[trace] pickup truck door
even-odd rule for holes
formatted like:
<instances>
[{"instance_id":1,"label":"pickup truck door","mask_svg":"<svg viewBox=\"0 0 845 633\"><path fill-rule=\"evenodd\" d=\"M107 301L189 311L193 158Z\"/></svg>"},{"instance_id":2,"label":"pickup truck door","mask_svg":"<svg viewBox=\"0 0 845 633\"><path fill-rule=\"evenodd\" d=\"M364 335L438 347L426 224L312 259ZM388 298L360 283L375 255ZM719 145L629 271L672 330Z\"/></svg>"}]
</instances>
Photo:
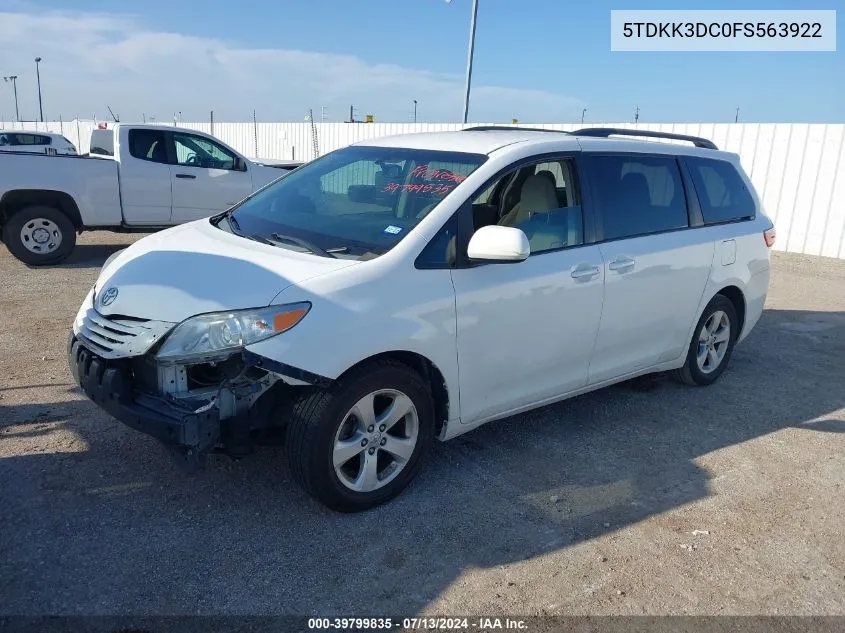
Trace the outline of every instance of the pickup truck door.
<instances>
[{"instance_id":1,"label":"pickup truck door","mask_svg":"<svg viewBox=\"0 0 845 633\"><path fill-rule=\"evenodd\" d=\"M210 216L234 205L252 192L252 177L245 162L230 150L204 136L178 132L172 132L174 158L170 167L172 194L172 223L177 224Z\"/></svg>"},{"instance_id":2,"label":"pickup truck door","mask_svg":"<svg viewBox=\"0 0 845 633\"><path fill-rule=\"evenodd\" d=\"M147 225L158 226L171 224L171 175L167 147L167 134L161 130L138 128L129 130L127 138L129 152L120 151L119 179L123 218L124 223L131 226Z\"/></svg>"}]
</instances>

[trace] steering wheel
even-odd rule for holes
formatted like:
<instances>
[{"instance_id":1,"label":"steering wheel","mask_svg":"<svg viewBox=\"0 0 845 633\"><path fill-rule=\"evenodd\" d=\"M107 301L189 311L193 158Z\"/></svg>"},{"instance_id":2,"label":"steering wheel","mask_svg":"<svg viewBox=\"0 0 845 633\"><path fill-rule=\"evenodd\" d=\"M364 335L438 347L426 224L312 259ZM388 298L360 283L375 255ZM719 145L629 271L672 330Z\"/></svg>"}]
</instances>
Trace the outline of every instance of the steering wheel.
<instances>
[{"instance_id":1,"label":"steering wheel","mask_svg":"<svg viewBox=\"0 0 845 633\"><path fill-rule=\"evenodd\" d=\"M196 166L200 165L200 161L199 158L196 153L192 153L194 154L189 155L186 160L185 163L187 165L192 165Z\"/></svg>"}]
</instances>

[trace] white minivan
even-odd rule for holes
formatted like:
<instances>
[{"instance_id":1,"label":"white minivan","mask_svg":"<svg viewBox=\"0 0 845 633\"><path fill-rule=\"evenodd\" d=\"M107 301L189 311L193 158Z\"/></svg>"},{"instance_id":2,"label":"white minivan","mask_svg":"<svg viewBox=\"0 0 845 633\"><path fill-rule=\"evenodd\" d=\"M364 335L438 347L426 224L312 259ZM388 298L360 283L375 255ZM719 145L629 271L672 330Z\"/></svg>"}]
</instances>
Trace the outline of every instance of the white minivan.
<instances>
[{"instance_id":1,"label":"white minivan","mask_svg":"<svg viewBox=\"0 0 845 633\"><path fill-rule=\"evenodd\" d=\"M81 306L69 337L69 367L86 395L119 420L166 443L183 464L196 468L210 449L241 457L270 432L283 432L293 477L311 494L338 511L364 510L392 498L411 482L436 438L447 440L485 423L650 372L670 371L690 385L709 385L724 372L735 344L748 335L762 313L769 282L769 255L776 234L737 158L701 138L637 131L636 136L658 136L692 144L619 138L632 132L598 127L571 133L489 127L452 132L404 135L373 140L334 151L262 189L226 212L151 235L110 257Z\"/></svg>"}]
</instances>

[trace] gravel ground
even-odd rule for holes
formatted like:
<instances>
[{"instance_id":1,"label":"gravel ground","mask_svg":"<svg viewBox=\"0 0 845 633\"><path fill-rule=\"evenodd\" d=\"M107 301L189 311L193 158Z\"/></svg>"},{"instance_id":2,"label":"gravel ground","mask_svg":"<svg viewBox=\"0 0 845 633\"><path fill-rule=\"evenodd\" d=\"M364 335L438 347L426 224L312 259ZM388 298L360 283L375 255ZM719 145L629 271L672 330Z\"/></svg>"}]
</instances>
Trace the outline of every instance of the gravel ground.
<instances>
[{"instance_id":1,"label":"gravel ground","mask_svg":"<svg viewBox=\"0 0 845 633\"><path fill-rule=\"evenodd\" d=\"M180 473L157 442L110 419L73 388L65 361L65 332L106 256L137 237L86 233L69 264L49 269L29 269L0 250L0 612L4 614L411 614L845 614L845 261L775 254L772 288L764 316L749 339L737 348L728 372L711 388L694 389L652 376L492 424L437 447L426 470L398 500L362 515L337 515L310 500L292 484L282 449L265 448L241 463L213 455L207 470L194 476Z\"/></svg>"}]
</instances>

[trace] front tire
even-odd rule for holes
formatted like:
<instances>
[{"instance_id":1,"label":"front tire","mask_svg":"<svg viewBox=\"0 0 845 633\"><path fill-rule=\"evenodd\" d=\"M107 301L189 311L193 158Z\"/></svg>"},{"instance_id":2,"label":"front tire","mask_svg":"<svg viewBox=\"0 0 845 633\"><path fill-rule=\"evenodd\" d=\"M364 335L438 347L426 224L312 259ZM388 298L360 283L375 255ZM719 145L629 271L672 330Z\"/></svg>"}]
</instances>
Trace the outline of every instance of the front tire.
<instances>
[{"instance_id":1,"label":"front tire","mask_svg":"<svg viewBox=\"0 0 845 633\"><path fill-rule=\"evenodd\" d=\"M28 265L37 266L57 264L70 254L76 243L76 231L70 219L58 209L46 206L31 206L19 210L10 217L3 228L3 240L12 254L18 259Z\"/></svg>"},{"instance_id":2,"label":"front tire","mask_svg":"<svg viewBox=\"0 0 845 633\"><path fill-rule=\"evenodd\" d=\"M733 304L725 295L717 294L706 306L695 328L684 365L673 373L677 380L693 386L706 386L716 381L724 371L731 357L739 332L739 321Z\"/></svg>"},{"instance_id":3,"label":"front tire","mask_svg":"<svg viewBox=\"0 0 845 633\"><path fill-rule=\"evenodd\" d=\"M356 512L382 504L399 494L417 474L434 440L434 407L430 390L417 372L404 364L393 361L382 361L364 366L341 379L329 389L310 391L295 402L287 420L286 447L293 477L305 491L332 509L343 512Z\"/></svg>"}]
</instances>

